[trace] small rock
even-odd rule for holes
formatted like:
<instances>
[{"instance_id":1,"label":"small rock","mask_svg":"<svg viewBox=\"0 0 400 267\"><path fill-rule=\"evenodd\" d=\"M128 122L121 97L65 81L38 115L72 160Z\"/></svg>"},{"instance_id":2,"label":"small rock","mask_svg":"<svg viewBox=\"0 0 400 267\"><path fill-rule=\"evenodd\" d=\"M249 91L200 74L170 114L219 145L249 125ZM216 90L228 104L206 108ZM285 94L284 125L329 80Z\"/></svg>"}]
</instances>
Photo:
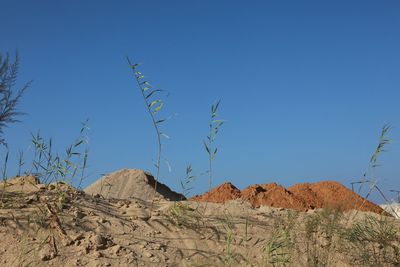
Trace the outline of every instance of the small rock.
<instances>
[{"instance_id":1,"label":"small rock","mask_svg":"<svg viewBox=\"0 0 400 267\"><path fill-rule=\"evenodd\" d=\"M48 186L48 190L53 190L57 187L53 184L49 184Z\"/></svg>"},{"instance_id":2,"label":"small rock","mask_svg":"<svg viewBox=\"0 0 400 267\"><path fill-rule=\"evenodd\" d=\"M47 189L46 188L46 185L44 184L37 184L38 189L43 190Z\"/></svg>"},{"instance_id":3,"label":"small rock","mask_svg":"<svg viewBox=\"0 0 400 267\"><path fill-rule=\"evenodd\" d=\"M136 217L141 220L146 221L148 221L150 219L150 215L146 213L141 213L136 216Z\"/></svg>"},{"instance_id":4,"label":"small rock","mask_svg":"<svg viewBox=\"0 0 400 267\"><path fill-rule=\"evenodd\" d=\"M154 212L153 210L152 216L160 216L160 211L159 210L155 210Z\"/></svg>"},{"instance_id":5,"label":"small rock","mask_svg":"<svg viewBox=\"0 0 400 267\"><path fill-rule=\"evenodd\" d=\"M105 248L107 244L107 238L106 238L103 236L99 234L95 235L90 238L90 240L95 247L99 249Z\"/></svg>"},{"instance_id":6,"label":"small rock","mask_svg":"<svg viewBox=\"0 0 400 267\"><path fill-rule=\"evenodd\" d=\"M161 250L162 246L160 244L156 243L152 245L152 249L155 250Z\"/></svg>"},{"instance_id":7,"label":"small rock","mask_svg":"<svg viewBox=\"0 0 400 267\"><path fill-rule=\"evenodd\" d=\"M81 218L85 217L85 215L82 211L78 210L75 210L73 213L74 217L78 219L83 219Z\"/></svg>"},{"instance_id":8,"label":"small rock","mask_svg":"<svg viewBox=\"0 0 400 267\"><path fill-rule=\"evenodd\" d=\"M103 256L101 252L97 251L96 250L93 254L94 257L97 258L101 258Z\"/></svg>"},{"instance_id":9,"label":"small rock","mask_svg":"<svg viewBox=\"0 0 400 267\"><path fill-rule=\"evenodd\" d=\"M90 248L89 244L86 244L85 248L84 246L84 253L87 254L89 253L90 249Z\"/></svg>"},{"instance_id":10,"label":"small rock","mask_svg":"<svg viewBox=\"0 0 400 267\"><path fill-rule=\"evenodd\" d=\"M39 198L37 194L33 194L35 195L32 195L26 198L26 203L29 204L30 204L39 200Z\"/></svg>"},{"instance_id":11,"label":"small rock","mask_svg":"<svg viewBox=\"0 0 400 267\"><path fill-rule=\"evenodd\" d=\"M165 262L169 260L169 257L165 255L160 255L162 256L162 260Z\"/></svg>"},{"instance_id":12,"label":"small rock","mask_svg":"<svg viewBox=\"0 0 400 267\"><path fill-rule=\"evenodd\" d=\"M147 251L145 251L143 252L143 256L144 256L148 258L152 258L154 255L151 253Z\"/></svg>"},{"instance_id":13,"label":"small rock","mask_svg":"<svg viewBox=\"0 0 400 267\"><path fill-rule=\"evenodd\" d=\"M98 221L98 222L103 223L105 223L109 221L104 218L102 216Z\"/></svg>"},{"instance_id":14,"label":"small rock","mask_svg":"<svg viewBox=\"0 0 400 267\"><path fill-rule=\"evenodd\" d=\"M47 203L50 199L50 197L48 196L40 196L40 202L44 202Z\"/></svg>"},{"instance_id":15,"label":"small rock","mask_svg":"<svg viewBox=\"0 0 400 267\"><path fill-rule=\"evenodd\" d=\"M91 211L88 212L88 215L92 216L96 216L97 214L91 210Z\"/></svg>"},{"instance_id":16,"label":"small rock","mask_svg":"<svg viewBox=\"0 0 400 267\"><path fill-rule=\"evenodd\" d=\"M94 234L94 235L90 237L90 241L96 250L97 249L105 249L114 245L113 241L108 237L104 236L100 234Z\"/></svg>"},{"instance_id":17,"label":"small rock","mask_svg":"<svg viewBox=\"0 0 400 267\"><path fill-rule=\"evenodd\" d=\"M138 245L140 249L141 247L143 249L148 246L148 242L147 241L143 241Z\"/></svg>"},{"instance_id":18,"label":"small rock","mask_svg":"<svg viewBox=\"0 0 400 267\"><path fill-rule=\"evenodd\" d=\"M77 233L76 235L72 235L71 237L73 241L78 241L84 239L84 237L83 233Z\"/></svg>"},{"instance_id":19,"label":"small rock","mask_svg":"<svg viewBox=\"0 0 400 267\"><path fill-rule=\"evenodd\" d=\"M66 237L66 235L63 239L62 237L62 244L65 246L69 246L75 243L70 237Z\"/></svg>"},{"instance_id":20,"label":"small rock","mask_svg":"<svg viewBox=\"0 0 400 267\"><path fill-rule=\"evenodd\" d=\"M44 247L43 249L39 251L39 257L41 260L42 261L48 261L52 259L56 256L54 252L51 251L49 247Z\"/></svg>"},{"instance_id":21,"label":"small rock","mask_svg":"<svg viewBox=\"0 0 400 267\"><path fill-rule=\"evenodd\" d=\"M115 245L117 246L112 247L111 252L113 254L119 254L122 249L123 248L119 245Z\"/></svg>"},{"instance_id":22,"label":"small rock","mask_svg":"<svg viewBox=\"0 0 400 267\"><path fill-rule=\"evenodd\" d=\"M159 263L160 261L161 260L157 257L153 257L150 259L152 262Z\"/></svg>"}]
</instances>

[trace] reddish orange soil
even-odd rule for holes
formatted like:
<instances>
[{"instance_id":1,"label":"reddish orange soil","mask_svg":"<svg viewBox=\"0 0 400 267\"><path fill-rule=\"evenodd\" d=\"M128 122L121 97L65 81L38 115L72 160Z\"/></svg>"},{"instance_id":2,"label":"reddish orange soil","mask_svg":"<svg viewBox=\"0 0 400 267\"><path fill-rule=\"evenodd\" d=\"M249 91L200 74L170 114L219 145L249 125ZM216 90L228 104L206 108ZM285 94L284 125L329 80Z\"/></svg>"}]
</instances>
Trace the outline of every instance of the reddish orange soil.
<instances>
[{"instance_id":1,"label":"reddish orange soil","mask_svg":"<svg viewBox=\"0 0 400 267\"><path fill-rule=\"evenodd\" d=\"M236 199L241 197L241 191L238 189L232 184L228 182L219 186L200 196L195 196L190 200L199 201L206 201L216 203L224 203L225 201L232 200Z\"/></svg>"},{"instance_id":2,"label":"reddish orange soil","mask_svg":"<svg viewBox=\"0 0 400 267\"><path fill-rule=\"evenodd\" d=\"M241 191L230 183L225 183L217 187L202 195L197 195L189 199L195 201L205 201L219 203L223 203L226 201L236 199L242 199L249 202L254 207L259 207L262 205L280 208L284 208L302 211L306 211L310 209L323 208L328 208L339 209L344 212L353 209L364 211L369 211L377 213L386 213L379 206L363 198L348 188L337 182L331 181L322 181L324 182L298 184L288 188L287 189L275 183L256 185L252 185Z\"/></svg>"}]
</instances>

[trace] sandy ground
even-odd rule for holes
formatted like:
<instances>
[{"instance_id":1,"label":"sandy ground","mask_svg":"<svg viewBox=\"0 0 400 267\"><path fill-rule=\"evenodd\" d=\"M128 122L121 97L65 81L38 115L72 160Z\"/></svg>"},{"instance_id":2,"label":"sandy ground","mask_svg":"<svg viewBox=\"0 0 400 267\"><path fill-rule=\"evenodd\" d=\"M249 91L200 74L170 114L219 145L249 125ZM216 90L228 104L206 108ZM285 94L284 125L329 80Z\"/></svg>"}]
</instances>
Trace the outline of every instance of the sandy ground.
<instances>
[{"instance_id":1,"label":"sandy ground","mask_svg":"<svg viewBox=\"0 0 400 267\"><path fill-rule=\"evenodd\" d=\"M132 196L122 199L95 194L89 194L75 189L66 184L41 185L34 177L20 177L2 185L0 191L0 236L1 240L0 253L0 266L279 266L279 263L289 266L363 266L362 254L354 244L346 243L340 238L339 227L348 229L367 218L371 218L388 223L397 229L396 238L389 244L394 247L400 246L398 232L400 228L399 220L374 213L350 211L343 214L325 210L310 210L306 212L262 206L255 208L248 203L240 200L231 200L223 204L187 201L171 201L161 195L151 202L152 191L140 199ZM382 258L369 260L382 266L396 266L400 257L389 250L376 256ZM142 188L135 187L142 192L147 192ZM379 246L373 243L372 249ZM384 250L378 247L378 252Z\"/></svg>"},{"instance_id":2,"label":"sandy ground","mask_svg":"<svg viewBox=\"0 0 400 267\"><path fill-rule=\"evenodd\" d=\"M400 204L398 203L394 203L392 204L384 204L380 205L383 209L394 216L395 218L400 219Z\"/></svg>"},{"instance_id":3,"label":"sandy ground","mask_svg":"<svg viewBox=\"0 0 400 267\"><path fill-rule=\"evenodd\" d=\"M154 191L155 185L155 179L150 174L138 169L124 169L106 175L85 189L85 192L92 195L98 194L106 198L115 198L124 199L133 198L145 200L149 200L154 197L163 198L170 200L186 200L184 196L173 191L163 184L158 181L156 188L156 192Z\"/></svg>"}]
</instances>

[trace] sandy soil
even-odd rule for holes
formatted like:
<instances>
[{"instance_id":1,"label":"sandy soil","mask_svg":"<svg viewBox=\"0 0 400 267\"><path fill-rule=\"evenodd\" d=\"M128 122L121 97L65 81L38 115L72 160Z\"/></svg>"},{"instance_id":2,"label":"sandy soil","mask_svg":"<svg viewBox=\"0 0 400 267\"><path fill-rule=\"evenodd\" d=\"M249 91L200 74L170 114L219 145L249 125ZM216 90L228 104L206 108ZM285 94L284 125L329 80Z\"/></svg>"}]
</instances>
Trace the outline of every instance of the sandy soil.
<instances>
[{"instance_id":1,"label":"sandy soil","mask_svg":"<svg viewBox=\"0 0 400 267\"><path fill-rule=\"evenodd\" d=\"M239 198L221 203L210 203L190 201L171 201L160 193L152 205L151 178L140 186L132 187L135 192L124 192L129 196L123 199L97 193L89 194L62 183L45 185L41 184L33 176L14 178L0 187L0 266L274 266L285 260L287 266L362 266L362 257L352 244L343 242L336 230L336 225L348 229L367 218L373 218L387 222L400 230L400 225L398 220L371 212L350 211L343 214L333 210L310 210L306 212L264 206L254 207L248 202ZM391 262L375 261L385 266L394 266L396 258L389 250L384 257L391 257ZM397 239L389 243L395 247L400 244ZM123 174L141 172L124 170ZM323 225L330 226L331 232L326 230Z\"/></svg>"},{"instance_id":2,"label":"sandy soil","mask_svg":"<svg viewBox=\"0 0 400 267\"><path fill-rule=\"evenodd\" d=\"M182 195L171 190L165 185L159 182L157 184L157 192L154 192L155 184L155 179L150 174L138 169L128 170L130 169L123 169L106 175L85 189L85 193L93 195L98 194L106 198L117 198L121 199L134 198L142 200L150 200L154 197L163 198L174 201L177 200L185 200L186 198Z\"/></svg>"},{"instance_id":3,"label":"sandy soil","mask_svg":"<svg viewBox=\"0 0 400 267\"><path fill-rule=\"evenodd\" d=\"M379 206L384 209L386 211L392 215L396 218L400 219L400 204L398 203L394 203L390 204L383 204Z\"/></svg>"}]
</instances>

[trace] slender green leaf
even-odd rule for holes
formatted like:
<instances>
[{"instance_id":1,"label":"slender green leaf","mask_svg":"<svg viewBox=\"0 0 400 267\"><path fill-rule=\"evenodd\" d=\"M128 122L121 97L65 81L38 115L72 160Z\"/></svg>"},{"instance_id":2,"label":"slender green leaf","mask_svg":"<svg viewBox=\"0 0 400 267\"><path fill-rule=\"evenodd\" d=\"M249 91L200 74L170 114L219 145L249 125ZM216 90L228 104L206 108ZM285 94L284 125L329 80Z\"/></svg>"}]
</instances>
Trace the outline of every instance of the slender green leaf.
<instances>
[{"instance_id":1,"label":"slender green leaf","mask_svg":"<svg viewBox=\"0 0 400 267\"><path fill-rule=\"evenodd\" d=\"M77 142L74 146L74 147L78 147L79 146L85 141L83 140L81 140Z\"/></svg>"},{"instance_id":2,"label":"slender green leaf","mask_svg":"<svg viewBox=\"0 0 400 267\"><path fill-rule=\"evenodd\" d=\"M145 98L148 99L155 93L163 91L158 89L156 90L154 90L149 93Z\"/></svg>"},{"instance_id":3,"label":"slender green leaf","mask_svg":"<svg viewBox=\"0 0 400 267\"><path fill-rule=\"evenodd\" d=\"M209 155L210 153L210 151L208 145L204 142L203 142L206 150Z\"/></svg>"}]
</instances>

